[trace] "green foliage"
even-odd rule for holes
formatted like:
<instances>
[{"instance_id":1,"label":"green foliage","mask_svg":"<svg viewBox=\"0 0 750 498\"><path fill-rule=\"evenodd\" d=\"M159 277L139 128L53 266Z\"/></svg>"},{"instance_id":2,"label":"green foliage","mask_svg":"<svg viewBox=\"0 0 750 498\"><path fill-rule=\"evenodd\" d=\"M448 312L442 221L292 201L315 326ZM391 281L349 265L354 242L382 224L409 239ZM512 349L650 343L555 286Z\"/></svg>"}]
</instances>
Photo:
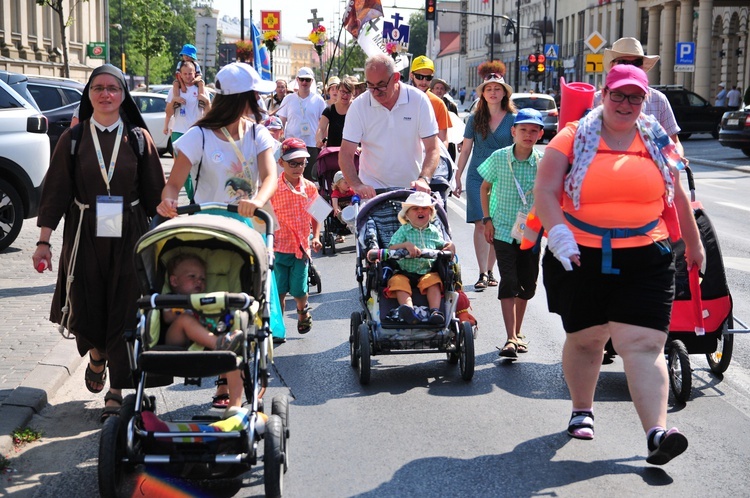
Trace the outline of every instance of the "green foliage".
<instances>
[{"instance_id":1,"label":"green foliage","mask_svg":"<svg viewBox=\"0 0 750 498\"><path fill-rule=\"evenodd\" d=\"M141 57L131 57L132 63L132 70L137 74L145 74L145 84L149 84L152 62L155 76L162 77L171 71L170 64L166 62L171 59L168 52L169 46L163 33L172 26L176 14L161 0L123 0L126 8L130 11L133 31L126 44L131 56L140 55Z\"/></svg>"},{"instance_id":2,"label":"green foliage","mask_svg":"<svg viewBox=\"0 0 750 498\"><path fill-rule=\"evenodd\" d=\"M410 27L409 44L409 52L413 54L414 57L426 54L427 37L428 22L426 20L423 12L417 12L410 15L408 23Z\"/></svg>"},{"instance_id":3,"label":"green foliage","mask_svg":"<svg viewBox=\"0 0 750 498\"><path fill-rule=\"evenodd\" d=\"M32 428L27 427L25 428L18 428L14 430L11 434L12 439L15 446L18 447L28 443L33 442L39 440L42 436L42 432Z\"/></svg>"},{"instance_id":4,"label":"green foliage","mask_svg":"<svg viewBox=\"0 0 750 498\"><path fill-rule=\"evenodd\" d=\"M329 75L337 75L342 76L349 75L358 76L361 82L363 79L363 75L354 72L354 68L363 68L367 56L355 41L350 41L346 48L346 55L342 54L334 60L331 70L329 71L328 63L326 63L325 70Z\"/></svg>"}]
</instances>

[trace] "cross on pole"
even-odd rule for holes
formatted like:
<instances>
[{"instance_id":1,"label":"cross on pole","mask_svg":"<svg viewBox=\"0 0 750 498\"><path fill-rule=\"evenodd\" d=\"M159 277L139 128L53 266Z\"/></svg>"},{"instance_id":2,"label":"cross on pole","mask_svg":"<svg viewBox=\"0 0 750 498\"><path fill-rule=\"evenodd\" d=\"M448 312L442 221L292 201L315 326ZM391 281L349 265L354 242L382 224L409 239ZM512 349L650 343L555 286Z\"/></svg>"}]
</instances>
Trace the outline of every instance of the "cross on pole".
<instances>
[{"instance_id":1,"label":"cross on pole","mask_svg":"<svg viewBox=\"0 0 750 498\"><path fill-rule=\"evenodd\" d=\"M399 24L401 20L404 20L404 18L399 15L401 14L397 13L396 14L391 16L392 19L394 19L394 27L397 28L399 27Z\"/></svg>"},{"instance_id":2,"label":"cross on pole","mask_svg":"<svg viewBox=\"0 0 750 498\"><path fill-rule=\"evenodd\" d=\"M321 17L317 17L317 9L311 9L311 14L312 13L313 17L307 20L309 22L312 24L314 29L318 27L321 21L325 20Z\"/></svg>"}]
</instances>

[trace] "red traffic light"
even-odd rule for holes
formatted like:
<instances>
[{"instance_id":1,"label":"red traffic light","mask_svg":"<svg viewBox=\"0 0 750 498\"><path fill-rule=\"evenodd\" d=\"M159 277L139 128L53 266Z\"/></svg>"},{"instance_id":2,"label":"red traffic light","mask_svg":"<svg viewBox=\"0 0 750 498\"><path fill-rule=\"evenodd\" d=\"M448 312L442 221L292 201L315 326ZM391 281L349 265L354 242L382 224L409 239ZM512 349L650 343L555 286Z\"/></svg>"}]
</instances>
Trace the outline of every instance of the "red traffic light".
<instances>
[{"instance_id":1,"label":"red traffic light","mask_svg":"<svg viewBox=\"0 0 750 498\"><path fill-rule=\"evenodd\" d=\"M425 0L425 20L435 20L436 12L436 0Z\"/></svg>"},{"instance_id":2,"label":"red traffic light","mask_svg":"<svg viewBox=\"0 0 750 498\"><path fill-rule=\"evenodd\" d=\"M541 63L545 63L546 58L544 54L537 54L537 62Z\"/></svg>"},{"instance_id":3,"label":"red traffic light","mask_svg":"<svg viewBox=\"0 0 750 498\"><path fill-rule=\"evenodd\" d=\"M531 54L528 56L528 60L530 64L533 64L537 62L537 55L535 54Z\"/></svg>"}]
</instances>

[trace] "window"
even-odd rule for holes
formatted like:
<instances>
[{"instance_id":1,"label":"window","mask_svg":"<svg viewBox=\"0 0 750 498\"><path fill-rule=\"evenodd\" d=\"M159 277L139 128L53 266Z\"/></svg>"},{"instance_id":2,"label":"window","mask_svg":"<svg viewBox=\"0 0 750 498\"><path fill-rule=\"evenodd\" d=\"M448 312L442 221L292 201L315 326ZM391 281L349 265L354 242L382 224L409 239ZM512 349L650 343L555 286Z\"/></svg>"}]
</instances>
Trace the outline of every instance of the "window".
<instances>
[{"instance_id":1,"label":"window","mask_svg":"<svg viewBox=\"0 0 750 498\"><path fill-rule=\"evenodd\" d=\"M65 104L62 99L61 95L56 88L39 85L29 84L28 89L42 111L47 111L61 107Z\"/></svg>"}]
</instances>

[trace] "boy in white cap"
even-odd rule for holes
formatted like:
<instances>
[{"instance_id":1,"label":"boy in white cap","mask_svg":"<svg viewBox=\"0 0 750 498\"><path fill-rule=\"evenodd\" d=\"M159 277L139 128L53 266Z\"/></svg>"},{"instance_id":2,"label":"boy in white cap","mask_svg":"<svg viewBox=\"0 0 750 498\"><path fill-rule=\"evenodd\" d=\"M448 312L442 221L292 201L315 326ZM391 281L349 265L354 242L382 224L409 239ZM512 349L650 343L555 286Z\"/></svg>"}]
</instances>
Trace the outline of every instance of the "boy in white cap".
<instances>
[{"instance_id":1,"label":"boy in white cap","mask_svg":"<svg viewBox=\"0 0 750 498\"><path fill-rule=\"evenodd\" d=\"M412 258L399 260L400 271L390 278L385 293L386 297L396 298L399 304L398 317L408 324L413 325L421 322L414 309L412 298L412 285L416 286L422 294L426 295L430 311L427 319L427 323L439 325L445 323L445 316L439 308L443 289L443 284L437 272L430 271L434 260L425 258L419 258L422 249L436 249L456 252L452 242L445 241L437 227L430 222L435 219L436 213L434 202L431 196L424 192L414 192L403 202L398 218L402 226L393 234L388 250L406 249Z\"/></svg>"}]
</instances>

